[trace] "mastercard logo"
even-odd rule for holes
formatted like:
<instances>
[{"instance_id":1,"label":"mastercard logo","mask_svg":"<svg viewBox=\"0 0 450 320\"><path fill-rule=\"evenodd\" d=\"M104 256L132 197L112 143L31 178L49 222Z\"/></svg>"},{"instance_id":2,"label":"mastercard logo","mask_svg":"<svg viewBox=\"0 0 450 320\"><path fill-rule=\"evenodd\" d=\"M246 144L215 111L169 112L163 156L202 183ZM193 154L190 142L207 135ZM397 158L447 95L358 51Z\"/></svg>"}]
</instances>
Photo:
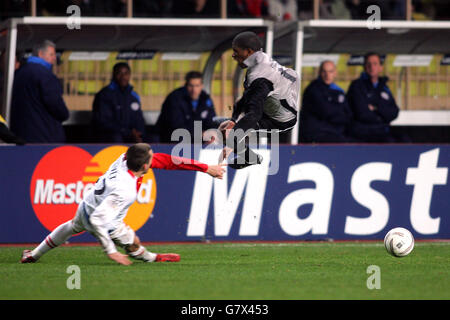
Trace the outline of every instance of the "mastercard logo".
<instances>
[{"instance_id":1,"label":"mastercard logo","mask_svg":"<svg viewBox=\"0 0 450 320\"><path fill-rule=\"evenodd\" d=\"M54 149L43 156L35 168L30 182L30 198L33 209L38 219L45 228L51 231L61 224L73 218L76 212L78 205L82 200L85 193L94 187L95 182L106 172L111 164L122 154L127 150L127 146L114 146L103 149L93 156L83 149L73 146L63 146ZM149 170L144 177L138 193L137 200L129 209L124 221L128 225L135 231L142 227L150 217L156 201L156 183L153 171Z\"/></svg>"}]
</instances>

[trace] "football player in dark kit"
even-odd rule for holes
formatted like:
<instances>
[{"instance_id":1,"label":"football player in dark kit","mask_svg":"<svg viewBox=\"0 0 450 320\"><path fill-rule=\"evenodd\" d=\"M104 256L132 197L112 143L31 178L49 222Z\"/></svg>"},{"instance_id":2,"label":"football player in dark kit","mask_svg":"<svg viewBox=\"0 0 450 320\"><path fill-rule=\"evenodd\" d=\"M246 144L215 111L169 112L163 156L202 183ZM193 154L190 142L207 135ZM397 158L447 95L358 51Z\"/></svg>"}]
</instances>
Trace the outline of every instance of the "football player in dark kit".
<instances>
[{"instance_id":1,"label":"football player in dark kit","mask_svg":"<svg viewBox=\"0 0 450 320\"><path fill-rule=\"evenodd\" d=\"M232 44L233 56L241 68L247 68L244 84L244 92L242 98L235 104L231 119L223 122L219 127L225 139L225 146L219 158L219 164L223 161L234 151L234 156L228 161L228 165L235 169L241 169L262 162L262 157L251 150L248 145L248 137L251 132L280 132L290 130L296 124L298 111L299 77L295 71L279 64L262 51L262 42L254 32L242 32L235 37Z\"/></svg>"}]
</instances>

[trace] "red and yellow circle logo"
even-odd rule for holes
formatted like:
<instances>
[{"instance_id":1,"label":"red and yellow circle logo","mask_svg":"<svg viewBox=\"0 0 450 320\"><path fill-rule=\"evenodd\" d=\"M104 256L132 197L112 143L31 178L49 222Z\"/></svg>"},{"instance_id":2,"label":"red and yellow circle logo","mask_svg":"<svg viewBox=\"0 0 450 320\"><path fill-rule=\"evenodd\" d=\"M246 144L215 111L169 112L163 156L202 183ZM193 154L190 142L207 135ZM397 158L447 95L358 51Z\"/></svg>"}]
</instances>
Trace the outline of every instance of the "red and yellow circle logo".
<instances>
[{"instance_id":1,"label":"red and yellow circle logo","mask_svg":"<svg viewBox=\"0 0 450 320\"><path fill-rule=\"evenodd\" d=\"M83 149L72 146L63 146L54 149L43 156L37 165L31 178L30 191L30 198L35 214L44 227L51 231L61 224L73 218L76 212L78 205L82 200L84 193L91 189L99 177L104 174L116 159L127 150L127 146L114 146L103 149L93 156ZM124 222L136 231L143 226L151 215L156 201L156 183L153 171L149 170L143 179L136 201L129 209Z\"/></svg>"}]
</instances>

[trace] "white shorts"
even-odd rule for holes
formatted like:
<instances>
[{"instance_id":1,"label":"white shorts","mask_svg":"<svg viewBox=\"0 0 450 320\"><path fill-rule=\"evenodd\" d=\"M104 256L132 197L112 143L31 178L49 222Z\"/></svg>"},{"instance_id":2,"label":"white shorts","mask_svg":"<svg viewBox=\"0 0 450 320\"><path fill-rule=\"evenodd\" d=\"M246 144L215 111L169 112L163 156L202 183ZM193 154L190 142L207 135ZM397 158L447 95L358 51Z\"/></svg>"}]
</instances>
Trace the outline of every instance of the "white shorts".
<instances>
[{"instance_id":1,"label":"white shorts","mask_svg":"<svg viewBox=\"0 0 450 320\"><path fill-rule=\"evenodd\" d=\"M135 238L135 234L134 230L123 222L122 222L113 230L109 232L109 235L115 244L119 246L124 248L134 243ZM72 220L73 226L72 226L74 233L78 233L83 231L87 231L97 238L96 232L92 226L89 221L88 215L84 209L84 201L79 204L75 217Z\"/></svg>"}]
</instances>

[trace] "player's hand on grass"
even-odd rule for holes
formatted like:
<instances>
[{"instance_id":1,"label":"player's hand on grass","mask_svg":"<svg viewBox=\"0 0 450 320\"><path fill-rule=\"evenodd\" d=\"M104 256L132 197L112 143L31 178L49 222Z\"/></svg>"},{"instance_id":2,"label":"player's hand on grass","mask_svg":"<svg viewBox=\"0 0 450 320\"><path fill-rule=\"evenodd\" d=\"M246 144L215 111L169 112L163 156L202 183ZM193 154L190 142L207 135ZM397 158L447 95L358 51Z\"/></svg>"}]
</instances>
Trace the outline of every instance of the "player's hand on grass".
<instances>
[{"instance_id":1,"label":"player's hand on grass","mask_svg":"<svg viewBox=\"0 0 450 320\"><path fill-rule=\"evenodd\" d=\"M207 173L213 177L215 178L222 179L225 172L225 166L227 166L227 164L221 164L217 165L209 165L207 170L206 173Z\"/></svg>"},{"instance_id":2,"label":"player's hand on grass","mask_svg":"<svg viewBox=\"0 0 450 320\"><path fill-rule=\"evenodd\" d=\"M133 262L128 259L128 255L123 254L119 252L114 252L116 253L108 254L108 256L109 258L114 261L122 265L131 265L132 263Z\"/></svg>"}]
</instances>

